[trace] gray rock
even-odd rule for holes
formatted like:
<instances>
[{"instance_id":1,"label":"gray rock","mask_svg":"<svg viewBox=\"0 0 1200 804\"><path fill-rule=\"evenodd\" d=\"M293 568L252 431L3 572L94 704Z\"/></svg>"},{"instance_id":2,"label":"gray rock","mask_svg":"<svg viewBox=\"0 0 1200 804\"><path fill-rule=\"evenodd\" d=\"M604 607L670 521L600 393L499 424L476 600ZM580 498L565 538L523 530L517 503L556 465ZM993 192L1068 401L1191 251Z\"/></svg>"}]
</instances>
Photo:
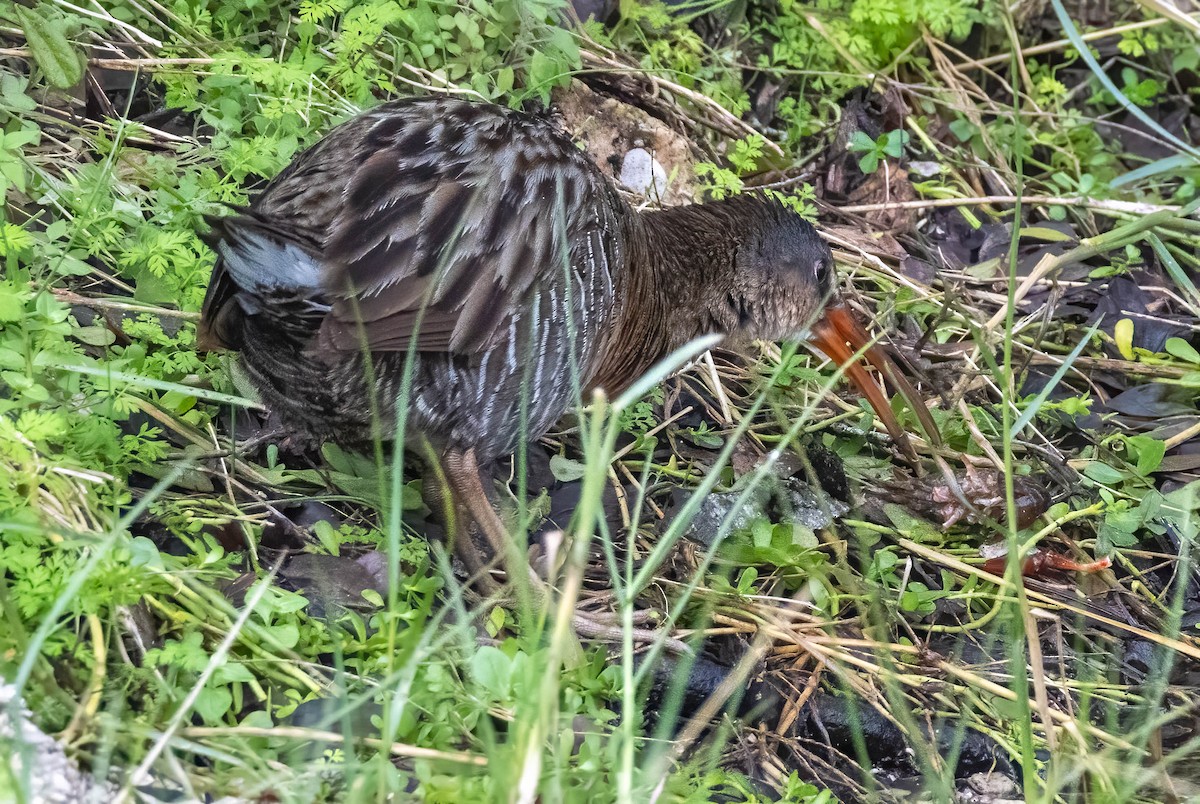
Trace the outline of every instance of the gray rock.
<instances>
[{"instance_id":1,"label":"gray rock","mask_svg":"<svg viewBox=\"0 0 1200 804\"><path fill-rule=\"evenodd\" d=\"M714 542L724 521L729 517L729 534L748 528L755 520L764 518L774 522L787 522L814 532L827 527L838 517L848 512L849 506L799 481L791 479L779 483L762 482L739 504L743 493L738 490L710 493L704 500L685 534L690 538L710 547Z\"/></svg>"},{"instance_id":2,"label":"gray rock","mask_svg":"<svg viewBox=\"0 0 1200 804\"><path fill-rule=\"evenodd\" d=\"M976 773L963 780L955 796L955 804L1018 804L1023 800L1020 789L1014 780L1000 773Z\"/></svg>"},{"instance_id":3,"label":"gray rock","mask_svg":"<svg viewBox=\"0 0 1200 804\"><path fill-rule=\"evenodd\" d=\"M29 804L79 804L109 802L115 799L118 790L106 782L96 780L79 769L54 739L44 733L29 721L29 713L18 698L16 688L0 681L0 748L7 756L11 778L24 787Z\"/></svg>"},{"instance_id":4,"label":"gray rock","mask_svg":"<svg viewBox=\"0 0 1200 804\"><path fill-rule=\"evenodd\" d=\"M657 200L662 198L667 191L668 176L664 167L644 148L636 147L629 150L623 158L619 179L623 185L649 199Z\"/></svg>"}]
</instances>

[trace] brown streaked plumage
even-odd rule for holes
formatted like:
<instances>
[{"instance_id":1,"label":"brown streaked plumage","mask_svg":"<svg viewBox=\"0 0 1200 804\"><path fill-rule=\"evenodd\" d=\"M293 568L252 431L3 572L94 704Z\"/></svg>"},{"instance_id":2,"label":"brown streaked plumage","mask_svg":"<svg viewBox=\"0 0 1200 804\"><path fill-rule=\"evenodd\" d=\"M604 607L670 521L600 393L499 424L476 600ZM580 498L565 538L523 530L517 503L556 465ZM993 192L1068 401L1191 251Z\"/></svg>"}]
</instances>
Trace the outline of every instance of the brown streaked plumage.
<instances>
[{"instance_id":1,"label":"brown streaked plumage","mask_svg":"<svg viewBox=\"0 0 1200 804\"><path fill-rule=\"evenodd\" d=\"M201 318L201 344L235 350L266 403L291 427L313 437L368 442L374 418L385 437L392 435L408 357L412 355L406 426L427 438L441 456L452 491L499 551L504 530L484 494L478 468L540 436L591 387L617 394L660 358L699 335L718 332L732 339L808 339L841 363L867 343L867 336L840 306L827 307L833 288L832 254L810 224L773 201L747 196L660 211L635 212L573 142L544 119L495 106L439 97L391 102L352 119L296 158L245 211L214 223L217 261ZM856 365L847 372L866 392L894 439L910 449L879 388ZM929 415L880 349L870 346L866 356L911 398L924 423Z\"/></svg>"}]
</instances>

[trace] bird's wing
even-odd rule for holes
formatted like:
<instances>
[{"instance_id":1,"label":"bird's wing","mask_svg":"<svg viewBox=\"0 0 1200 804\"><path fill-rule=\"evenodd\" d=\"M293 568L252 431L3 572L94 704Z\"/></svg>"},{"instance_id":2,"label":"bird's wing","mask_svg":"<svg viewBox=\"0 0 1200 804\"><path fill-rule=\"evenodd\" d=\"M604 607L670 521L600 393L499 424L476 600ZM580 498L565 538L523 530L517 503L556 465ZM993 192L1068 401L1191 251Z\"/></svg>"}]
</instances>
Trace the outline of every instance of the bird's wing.
<instances>
[{"instance_id":1,"label":"bird's wing","mask_svg":"<svg viewBox=\"0 0 1200 804\"><path fill-rule=\"evenodd\" d=\"M323 228L314 239L321 241L322 285L331 307L320 326L316 349L340 351L444 351L467 354L495 348L506 337L514 317L527 307L531 296L555 285L568 288L570 271L610 270L607 252L589 259L586 252L610 241L619 199L583 154L566 137L528 116L457 100L441 99L387 105L337 130L272 183L254 209L257 215L285 226L296 220L309 230ZM315 217L305 199L316 193L328 214Z\"/></svg>"}]
</instances>

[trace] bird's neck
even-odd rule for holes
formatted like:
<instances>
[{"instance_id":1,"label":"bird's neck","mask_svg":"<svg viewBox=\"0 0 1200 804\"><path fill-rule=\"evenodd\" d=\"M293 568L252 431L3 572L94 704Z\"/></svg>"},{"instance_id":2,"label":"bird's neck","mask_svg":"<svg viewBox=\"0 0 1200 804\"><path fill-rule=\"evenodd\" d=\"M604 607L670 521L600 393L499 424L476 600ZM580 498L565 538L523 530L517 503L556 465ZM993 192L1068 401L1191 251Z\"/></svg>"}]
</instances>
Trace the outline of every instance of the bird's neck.
<instances>
[{"instance_id":1,"label":"bird's neck","mask_svg":"<svg viewBox=\"0 0 1200 804\"><path fill-rule=\"evenodd\" d=\"M632 214L626 218L626 270L617 272L622 282L617 291L616 318L608 346L604 349L605 359L595 373L590 387L603 389L612 397L642 376L656 362L697 337L724 330L712 312L713 298L724 299L721 290L733 272L738 240L735 210L730 202L713 202Z\"/></svg>"}]
</instances>

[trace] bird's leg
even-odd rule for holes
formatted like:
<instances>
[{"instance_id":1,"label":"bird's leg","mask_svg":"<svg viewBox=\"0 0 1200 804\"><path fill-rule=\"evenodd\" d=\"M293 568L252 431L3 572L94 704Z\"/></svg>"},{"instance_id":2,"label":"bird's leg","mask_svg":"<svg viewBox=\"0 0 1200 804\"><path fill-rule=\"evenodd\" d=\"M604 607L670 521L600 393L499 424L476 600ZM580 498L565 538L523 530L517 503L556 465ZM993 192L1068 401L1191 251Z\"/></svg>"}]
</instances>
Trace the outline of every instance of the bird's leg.
<instances>
[{"instance_id":1,"label":"bird's leg","mask_svg":"<svg viewBox=\"0 0 1200 804\"><path fill-rule=\"evenodd\" d=\"M447 483L457 501L483 532L495 558L501 558L511 577L515 569L508 563L509 545L509 533L492 504L482 482L482 476L473 450L448 449L442 457ZM572 619L576 634L604 641L620 642L625 634L621 627L597 622L584 613L575 612ZM469 520L463 518L455 535L456 541L455 550L465 562L481 560L478 551L471 538ZM534 604L540 607L550 604L550 593L547 585L527 563L525 567ZM664 638L662 634L653 630L636 628L631 630L633 639L638 642L648 643ZM678 652L690 652L685 644L673 638L665 638L665 645ZM474 556L468 560L461 551L473 552Z\"/></svg>"},{"instance_id":2,"label":"bird's leg","mask_svg":"<svg viewBox=\"0 0 1200 804\"><path fill-rule=\"evenodd\" d=\"M519 572L524 572L533 607L542 608L548 604L550 597L548 586L528 563L514 554L508 529L500 518L485 488L482 474L473 450L459 450L449 449L442 456L448 483L457 503L466 509L455 534L455 551L468 567L485 566L498 559L505 568L510 581L515 581ZM472 522L483 534L490 550L481 552L475 542L472 532ZM574 617L577 624L588 621L581 614ZM584 626L578 633L585 634L592 630ZM490 584L491 578L485 573L481 576Z\"/></svg>"},{"instance_id":3,"label":"bird's leg","mask_svg":"<svg viewBox=\"0 0 1200 804\"><path fill-rule=\"evenodd\" d=\"M427 439L421 437L415 440L416 445L425 460L426 467L424 475L422 494L427 505L440 517L446 533L447 545L464 564L473 583L478 583L486 594L498 589L490 574L489 563L476 547L471 530L471 516L461 509L458 496L451 484L441 457Z\"/></svg>"},{"instance_id":4,"label":"bird's leg","mask_svg":"<svg viewBox=\"0 0 1200 804\"><path fill-rule=\"evenodd\" d=\"M442 464L445 469L447 482L458 504L462 505L481 531L486 539L494 557L502 559L506 556L509 536L507 529L501 520L483 486L481 473L473 449L464 450L448 449L443 455ZM456 531L455 538L470 541L469 523L465 521ZM456 540L455 551L468 547L474 550L474 545L459 545Z\"/></svg>"},{"instance_id":5,"label":"bird's leg","mask_svg":"<svg viewBox=\"0 0 1200 804\"><path fill-rule=\"evenodd\" d=\"M454 495L446 486L446 478L439 465L434 464L423 479L422 497L445 529L445 546L461 560L469 577L469 584L479 584L481 592L492 593L496 588L489 575L490 570L480 552L473 549L471 536L461 526L471 520L456 504Z\"/></svg>"}]
</instances>

